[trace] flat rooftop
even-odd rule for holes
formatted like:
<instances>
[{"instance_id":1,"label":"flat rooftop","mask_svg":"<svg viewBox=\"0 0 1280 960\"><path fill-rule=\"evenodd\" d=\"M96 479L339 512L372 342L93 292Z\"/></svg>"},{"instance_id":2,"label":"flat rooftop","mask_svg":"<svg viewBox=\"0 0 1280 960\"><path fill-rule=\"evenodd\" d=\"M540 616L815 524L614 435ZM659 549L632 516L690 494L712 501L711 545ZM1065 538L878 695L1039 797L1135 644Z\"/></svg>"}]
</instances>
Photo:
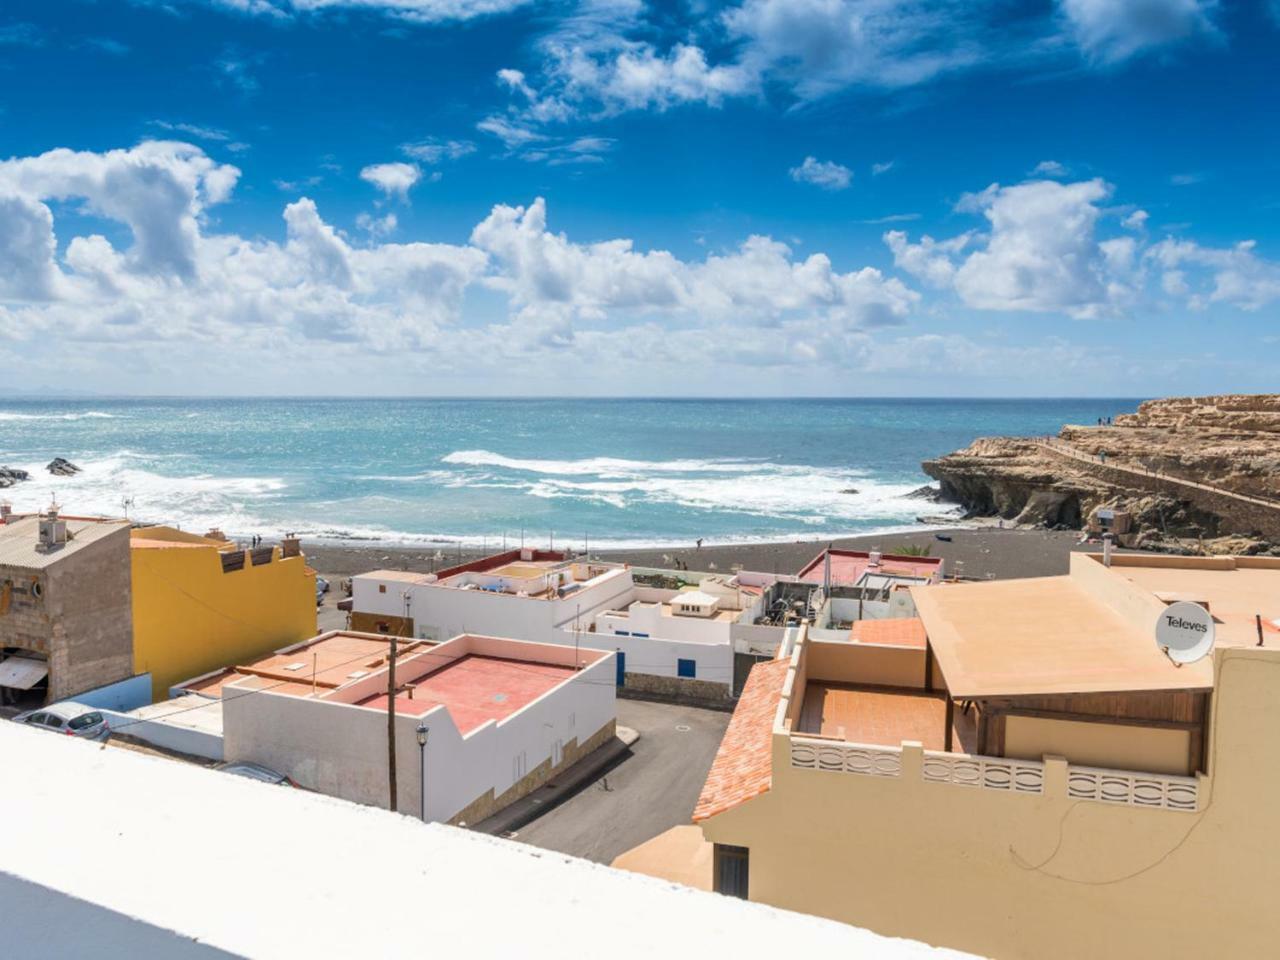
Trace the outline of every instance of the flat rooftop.
<instances>
[{"instance_id":1,"label":"flat rooftop","mask_svg":"<svg viewBox=\"0 0 1280 960\"><path fill-rule=\"evenodd\" d=\"M343 631L333 631L253 661L199 677L182 684L183 691L219 699L226 684L250 678L240 688L267 689L299 696L320 695L386 666L390 652L390 639L382 635ZM434 642L402 639L398 642L397 663L435 646Z\"/></svg>"},{"instance_id":2,"label":"flat rooftop","mask_svg":"<svg viewBox=\"0 0 1280 960\"><path fill-rule=\"evenodd\" d=\"M953 695L963 697L1172 690L1210 690L1213 685L1212 657L1178 667L1156 646L1153 628L1166 604L1182 599L1206 604L1215 622L1215 647L1257 645L1259 615L1262 620L1264 646L1280 646L1280 630L1271 622L1280 617L1280 557L1186 557L1118 553L1107 568L1098 554L1073 554L1069 576L912 587L912 595L927 630L929 645Z\"/></svg>"},{"instance_id":3,"label":"flat rooftop","mask_svg":"<svg viewBox=\"0 0 1280 960\"><path fill-rule=\"evenodd\" d=\"M446 707L459 731L464 735L490 721L499 721L513 714L562 683L576 672L572 667L537 662L467 654L409 684L396 696L395 711L400 715L420 716L441 705ZM360 700L358 705L386 710L388 698L384 693Z\"/></svg>"},{"instance_id":4,"label":"flat rooftop","mask_svg":"<svg viewBox=\"0 0 1280 960\"><path fill-rule=\"evenodd\" d=\"M130 529L129 521L123 520L60 516L65 521L68 537L65 543L47 548L40 547L39 538L39 515L11 517L8 523L0 524L0 566L12 566L27 569L44 569L115 533Z\"/></svg>"},{"instance_id":5,"label":"flat rooftop","mask_svg":"<svg viewBox=\"0 0 1280 960\"><path fill-rule=\"evenodd\" d=\"M710 622L721 622L732 623L737 621L743 612L736 609L717 609L711 616L702 616L697 614L679 613L673 611L671 602L664 602L660 604L662 616L682 619L699 620ZM675 599L678 603L679 595Z\"/></svg>"},{"instance_id":6,"label":"flat rooftop","mask_svg":"<svg viewBox=\"0 0 1280 960\"><path fill-rule=\"evenodd\" d=\"M1213 667L1208 659L1178 667L1157 648L1152 631L1143 632L1070 576L942 585L911 588L918 612L927 629L929 644L952 695L960 698L1102 692L1211 689Z\"/></svg>"},{"instance_id":7,"label":"flat rooftop","mask_svg":"<svg viewBox=\"0 0 1280 960\"><path fill-rule=\"evenodd\" d=\"M810 680L805 686L801 714L794 732L798 734L815 734L855 743L897 747L905 740L920 741L925 749L941 751L945 748L945 696L842 683L830 683ZM958 708L953 714L954 743L959 744L963 752L973 753L976 749L976 724L974 718Z\"/></svg>"},{"instance_id":8,"label":"flat rooftop","mask_svg":"<svg viewBox=\"0 0 1280 960\"><path fill-rule=\"evenodd\" d=\"M927 580L937 575L942 563L941 559L935 558L882 554L879 563L872 566L870 552L831 549L820 554L799 572L798 579L808 582L823 582L826 555L831 554L831 584L843 586L856 586L867 573L888 577L903 577Z\"/></svg>"},{"instance_id":9,"label":"flat rooftop","mask_svg":"<svg viewBox=\"0 0 1280 960\"><path fill-rule=\"evenodd\" d=\"M1215 621L1215 644L1229 646L1255 646L1258 640L1256 615L1264 622L1264 646L1280 646L1280 631L1271 622L1280 618L1280 558L1221 558L1251 564L1247 566L1195 566L1191 564L1172 566L1131 565L1123 561L1113 562L1111 572L1165 600L1188 600L1206 603ZM1181 560L1215 560L1219 558L1175 558Z\"/></svg>"}]
</instances>

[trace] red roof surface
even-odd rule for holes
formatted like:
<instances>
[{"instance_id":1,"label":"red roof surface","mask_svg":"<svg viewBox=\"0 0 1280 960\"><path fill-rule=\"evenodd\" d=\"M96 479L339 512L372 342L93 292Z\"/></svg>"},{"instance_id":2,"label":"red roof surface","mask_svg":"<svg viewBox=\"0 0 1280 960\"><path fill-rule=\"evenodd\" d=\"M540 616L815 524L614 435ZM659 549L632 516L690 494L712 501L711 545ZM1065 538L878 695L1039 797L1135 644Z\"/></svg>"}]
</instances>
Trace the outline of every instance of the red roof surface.
<instances>
[{"instance_id":1,"label":"red roof surface","mask_svg":"<svg viewBox=\"0 0 1280 960\"><path fill-rule=\"evenodd\" d=\"M866 572L884 575L894 575L927 579L937 574L942 562L940 558L919 557L883 554L879 567L871 567L869 552L831 549L829 553L831 557L831 579L833 584L853 587ZM822 582L824 571L824 559L828 551L824 551L799 572L799 579L811 582Z\"/></svg>"},{"instance_id":2,"label":"red roof surface","mask_svg":"<svg viewBox=\"0 0 1280 960\"><path fill-rule=\"evenodd\" d=\"M773 660L753 667L712 765L693 814L693 822L700 822L735 807L768 791L771 785L771 742L773 721L780 701L782 688L789 664L788 660Z\"/></svg>"},{"instance_id":3,"label":"red roof surface","mask_svg":"<svg viewBox=\"0 0 1280 960\"><path fill-rule=\"evenodd\" d=\"M465 572L486 572L513 562L520 562L522 550L517 548L508 551L483 557L475 560L439 570L435 573L440 581ZM560 562L566 560L566 554L561 551L531 550L531 562Z\"/></svg>"},{"instance_id":4,"label":"red roof surface","mask_svg":"<svg viewBox=\"0 0 1280 960\"><path fill-rule=\"evenodd\" d=\"M926 649L926 632L923 621L919 618L887 618L889 619L859 620L854 622L851 632L851 640L864 643L899 646Z\"/></svg>"},{"instance_id":5,"label":"red roof surface","mask_svg":"<svg viewBox=\"0 0 1280 960\"><path fill-rule=\"evenodd\" d=\"M464 735L491 720L501 720L519 710L558 685L576 672L572 667L468 654L425 676L396 696L396 713L418 717L443 703L459 730ZM386 710L388 697L383 693L363 700L360 705Z\"/></svg>"}]
</instances>

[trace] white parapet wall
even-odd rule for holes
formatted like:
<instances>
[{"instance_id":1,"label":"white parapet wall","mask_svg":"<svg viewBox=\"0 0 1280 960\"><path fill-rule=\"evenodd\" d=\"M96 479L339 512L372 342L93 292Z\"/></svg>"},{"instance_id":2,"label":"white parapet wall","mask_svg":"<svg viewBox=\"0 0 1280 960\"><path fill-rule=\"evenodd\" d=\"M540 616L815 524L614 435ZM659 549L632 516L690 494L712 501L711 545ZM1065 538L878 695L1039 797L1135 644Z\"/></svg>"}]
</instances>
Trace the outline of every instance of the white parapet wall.
<instances>
[{"instance_id":1,"label":"white parapet wall","mask_svg":"<svg viewBox=\"0 0 1280 960\"><path fill-rule=\"evenodd\" d=\"M609 633L598 633L562 631L562 643L577 644L584 648L622 653L625 672L675 678L680 676L680 660L691 661L694 666L692 675L685 678L731 687L733 680L733 646L727 639L722 642L685 642L656 637L640 637Z\"/></svg>"},{"instance_id":2,"label":"white parapet wall","mask_svg":"<svg viewBox=\"0 0 1280 960\"><path fill-rule=\"evenodd\" d=\"M15 958L59 958L201 960L420 956L513 957L591 957L606 952L612 960L728 952L737 956L784 956L802 943L806 952L855 960L958 960L959 954L753 903L706 893L476 833L420 823L411 818L66 737L54 737L14 724L0 724L0 752L12 769L23 771L24 787L0 795L0 815L22 828L0 831L0 910L4 918L2 955ZM196 849L199 862L159 880L160 854ZM386 910L387 891L415 908ZM127 802L94 803L87 813L84 798L127 798ZM281 850L284 837L306 839Z\"/></svg>"}]
</instances>

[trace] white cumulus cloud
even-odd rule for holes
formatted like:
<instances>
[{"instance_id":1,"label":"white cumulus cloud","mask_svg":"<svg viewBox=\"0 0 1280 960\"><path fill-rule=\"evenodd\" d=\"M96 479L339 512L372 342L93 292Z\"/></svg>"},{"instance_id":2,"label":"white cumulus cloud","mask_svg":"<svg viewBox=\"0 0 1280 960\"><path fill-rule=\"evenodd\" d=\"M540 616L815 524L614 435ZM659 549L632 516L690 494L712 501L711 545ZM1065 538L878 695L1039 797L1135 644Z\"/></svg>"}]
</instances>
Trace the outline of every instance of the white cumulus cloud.
<instances>
[{"instance_id":1,"label":"white cumulus cloud","mask_svg":"<svg viewBox=\"0 0 1280 960\"><path fill-rule=\"evenodd\" d=\"M395 197L407 202L410 189L422 179L421 169L413 164L398 162L389 162L366 166L360 172L360 178L373 185L389 198Z\"/></svg>"},{"instance_id":2,"label":"white cumulus cloud","mask_svg":"<svg viewBox=\"0 0 1280 960\"><path fill-rule=\"evenodd\" d=\"M846 189L850 184L853 174L849 168L833 161L820 161L808 155L800 165L789 170L790 177L797 182L811 184L825 189L834 191Z\"/></svg>"},{"instance_id":3,"label":"white cumulus cloud","mask_svg":"<svg viewBox=\"0 0 1280 960\"><path fill-rule=\"evenodd\" d=\"M1076 41L1088 57L1106 63L1122 61L1142 52L1160 47L1198 35L1211 35L1215 30L1213 19L1217 6L1216 0L1059 0L1059 6Z\"/></svg>"}]
</instances>

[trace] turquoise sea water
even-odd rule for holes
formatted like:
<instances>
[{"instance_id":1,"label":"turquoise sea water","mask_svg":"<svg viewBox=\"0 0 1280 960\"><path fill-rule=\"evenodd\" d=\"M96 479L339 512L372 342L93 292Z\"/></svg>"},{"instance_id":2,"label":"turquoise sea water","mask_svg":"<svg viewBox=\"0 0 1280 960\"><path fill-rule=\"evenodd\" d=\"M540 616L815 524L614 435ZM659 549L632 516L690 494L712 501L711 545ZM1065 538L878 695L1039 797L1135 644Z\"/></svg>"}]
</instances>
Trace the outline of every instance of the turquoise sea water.
<instances>
[{"instance_id":1,"label":"turquoise sea water","mask_svg":"<svg viewBox=\"0 0 1280 960\"><path fill-rule=\"evenodd\" d=\"M2 492L19 509L36 509L55 495L67 512L122 514L122 501L130 498L129 516L201 530L215 524L234 536L295 530L310 538L354 538L409 543L518 540L522 529L531 541L544 543L553 530L558 542L627 546L827 537L898 528L940 508L903 497L927 481L919 461L963 447L977 436L1042 434L1136 409L1137 399L940 400L936 399L673 400L665 399L136 399L68 401L0 399L0 464L29 470L33 479ZM75 478L53 478L43 467L54 456L64 456L84 468Z\"/></svg>"}]
</instances>

